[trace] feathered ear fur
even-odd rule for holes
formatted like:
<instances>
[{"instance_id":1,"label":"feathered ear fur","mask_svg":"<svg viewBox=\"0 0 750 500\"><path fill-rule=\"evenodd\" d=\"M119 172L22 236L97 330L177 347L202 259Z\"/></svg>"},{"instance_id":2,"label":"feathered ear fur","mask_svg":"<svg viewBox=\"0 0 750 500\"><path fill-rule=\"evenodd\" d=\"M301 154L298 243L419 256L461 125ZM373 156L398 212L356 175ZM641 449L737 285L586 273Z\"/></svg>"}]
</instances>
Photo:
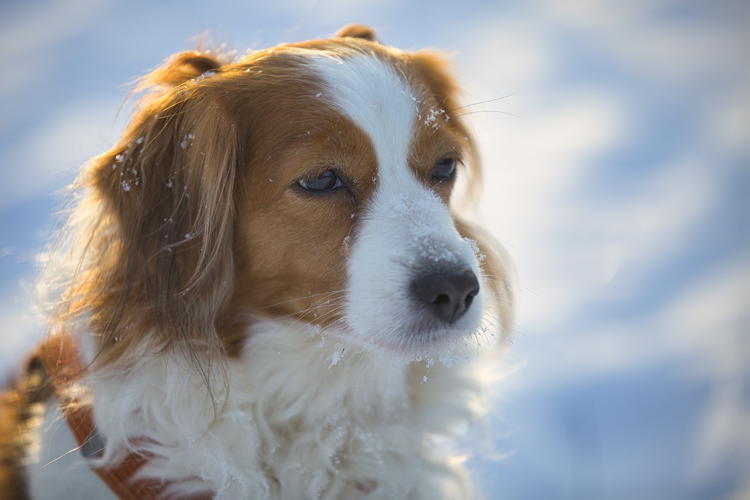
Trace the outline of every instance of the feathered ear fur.
<instances>
[{"instance_id":1,"label":"feathered ear fur","mask_svg":"<svg viewBox=\"0 0 750 500\"><path fill-rule=\"evenodd\" d=\"M65 332L83 314L89 314L85 328L99 335L99 351L95 362L116 366L123 353L147 344L150 350L171 350L185 356L197 373L202 373L210 389L214 361L223 366L224 356L214 323L233 289L232 248L233 218L233 191L239 153L236 126L231 112L223 106L220 92L221 62L198 52L186 52L176 55L142 80L135 90L152 90L140 102L128 127L111 150L87 163L75 186L86 194L73 211L72 227L80 226L80 219L87 218L89 222L71 244L77 270L55 319Z\"/></svg>"}]
</instances>

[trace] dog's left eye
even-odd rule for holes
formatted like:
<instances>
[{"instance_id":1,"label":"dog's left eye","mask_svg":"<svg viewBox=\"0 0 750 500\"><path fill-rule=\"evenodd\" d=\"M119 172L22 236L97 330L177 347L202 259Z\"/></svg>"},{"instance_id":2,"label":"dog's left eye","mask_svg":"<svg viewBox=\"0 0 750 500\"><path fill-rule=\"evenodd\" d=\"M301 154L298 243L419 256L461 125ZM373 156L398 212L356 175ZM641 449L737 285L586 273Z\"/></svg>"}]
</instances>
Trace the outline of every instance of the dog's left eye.
<instances>
[{"instance_id":1,"label":"dog's left eye","mask_svg":"<svg viewBox=\"0 0 750 500\"><path fill-rule=\"evenodd\" d=\"M317 193L331 191L339 187L344 186L337 174L333 170L329 170L313 178L307 179L303 178L298 180L298 184L304 189L308 191Z\"/></svg>"},{"instance_id":2,"label":"dog's left eye","mask_svg":"<svg viewBox=\"0 0 750 500\"><path fill-rule=\"evenodd\" d=\"M457 162L455 158L446 157L439 160L435 163L433 170L433 178L440 181L450 180L454 176Z\"/></svg>"}]
</instances>

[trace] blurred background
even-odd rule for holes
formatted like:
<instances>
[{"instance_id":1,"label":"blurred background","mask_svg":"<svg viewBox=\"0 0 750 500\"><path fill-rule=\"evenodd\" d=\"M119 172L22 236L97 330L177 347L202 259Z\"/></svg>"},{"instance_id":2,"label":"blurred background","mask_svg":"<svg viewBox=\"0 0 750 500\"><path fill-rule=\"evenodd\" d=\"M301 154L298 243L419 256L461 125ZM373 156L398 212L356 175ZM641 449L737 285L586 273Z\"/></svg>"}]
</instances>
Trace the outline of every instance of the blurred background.
<instances>
[{"instance_id":1,"label":"blurred background","mask_svg":"<svg viewBox=\"0 0 750 500\"><path fill-rule=\"evenodd\" d=\"M366 0L216 1L33 0L0 3L0 306L0 377L7 377L44 330L34 317L32 288L37 275L36 257L48 240L66 186L82 163L113 143L129 114L129 104L119 112L131 82L174 52L195 47L196 37L207 31L238 52L329 35L348 22L373 25L383 42L403 49L436 48L449 52L466 92L466 105L506 97L467 108L469 123L478 138L486 172L484 197L477 217L508 249L518 268L518 312L492 418L495 457L479 457L470 462L486 499L750 499L750 2L726 0L427 1Z\"/></svg>"}]
</instances>

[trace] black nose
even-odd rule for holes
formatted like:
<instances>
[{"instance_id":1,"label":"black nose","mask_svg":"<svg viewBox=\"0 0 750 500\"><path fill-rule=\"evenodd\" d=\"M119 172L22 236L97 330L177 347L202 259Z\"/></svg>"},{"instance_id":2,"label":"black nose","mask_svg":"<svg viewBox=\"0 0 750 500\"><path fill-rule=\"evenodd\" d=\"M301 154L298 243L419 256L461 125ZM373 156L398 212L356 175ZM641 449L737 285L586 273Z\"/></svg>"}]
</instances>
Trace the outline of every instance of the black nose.
<instances>
[{"instance_id":1,"label":"black nose","mask_svg":"<svg viewBox=\"0 0 750 500\"><path fill-rule=\"evenodd\" d=\"M479 284L476 276L473 271L466 269L458 271L432 271L420 274L412 281L412 290L417 299L428 306L429 310L439 319L448 322L453 322L463 316L470 306L474 298L479 293Z\"/></svg>"}]
</instances>

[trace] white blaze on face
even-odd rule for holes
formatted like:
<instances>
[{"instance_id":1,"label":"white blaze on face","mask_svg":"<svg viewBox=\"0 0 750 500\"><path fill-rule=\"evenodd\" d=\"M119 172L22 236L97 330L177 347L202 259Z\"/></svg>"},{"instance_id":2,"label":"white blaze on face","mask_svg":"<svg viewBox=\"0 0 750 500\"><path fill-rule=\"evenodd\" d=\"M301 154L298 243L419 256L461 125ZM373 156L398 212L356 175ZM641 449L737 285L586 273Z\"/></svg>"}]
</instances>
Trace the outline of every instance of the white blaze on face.
<instances>
[{"instance_id":1,"label":"white blaze on face","mask_svg":"<svg viewBox=\"0 0 750 500\"><path fill-rule=\"evenodd\" d=\"M456 229L448 208L437 195L420 182L409 168L408 159L418 121L419 95L402 80L387 63L375 57L358 54L344 58L325 55L316 58L312 66L326 84L328 93L334 104L370 137L378 162L378 173L374 195L363 210L359 228L352 246L347 266L348 280L345 320L355 336L366 343L384 348L396 355L409 357L421 355L439 348L448 340L455 341L475 331L481 319L484 302L481 291L465 315L450 325L442 324L424 310L414 299L411 285L416 272L450 266L472 269L478 278L480 273L476 258L468 243L463 240Z\"/></svg>"}]
</instances>

